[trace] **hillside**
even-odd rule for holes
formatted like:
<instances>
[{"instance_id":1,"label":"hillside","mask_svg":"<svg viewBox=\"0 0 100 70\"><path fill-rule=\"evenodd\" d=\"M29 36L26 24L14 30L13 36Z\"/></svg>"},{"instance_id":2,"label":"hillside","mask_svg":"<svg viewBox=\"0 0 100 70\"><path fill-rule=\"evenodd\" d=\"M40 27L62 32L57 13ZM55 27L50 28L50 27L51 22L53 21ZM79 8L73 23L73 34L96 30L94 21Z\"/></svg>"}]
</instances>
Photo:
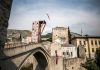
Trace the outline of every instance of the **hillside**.
<instances>
[{"instance_id":1,"label":"hillside","mask_svg":"<svg viewBox=\"0 0 100 70\"><path fill-rule=\"evenodd\" d=\"M14 39L18 40L21 36L21 38L24 38L31 35L31 31L27 30L18 30L12 29L8 29L7 32L7 39L11 39L14 40L12 39L16 40Z\"/></svg>"}]
</instances>

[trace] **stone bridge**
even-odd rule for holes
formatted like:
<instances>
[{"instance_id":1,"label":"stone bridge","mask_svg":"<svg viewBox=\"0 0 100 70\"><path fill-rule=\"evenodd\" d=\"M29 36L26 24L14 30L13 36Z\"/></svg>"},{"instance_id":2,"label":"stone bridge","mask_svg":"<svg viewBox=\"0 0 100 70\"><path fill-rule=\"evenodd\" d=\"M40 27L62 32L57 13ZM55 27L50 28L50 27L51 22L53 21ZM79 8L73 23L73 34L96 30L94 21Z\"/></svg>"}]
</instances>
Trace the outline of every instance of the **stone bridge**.
<instances>
[{"instance_id":1,"label":"stone bridge","mask_svg":"<svg viewBox=\"0 0 100 70\"><path fill-rule=\"evenodd\" d=\"M7 49L4 49L4 45L6 40L7 34L8 23L10 15L10 14L12 3L13 0L0 0L0 70L20 70L22 66L26 64L31 63L36 64L32 66L34 67L33 70L49 70L50 66L49 67L50 63L49 65L50 60L50 56L47 50L45 50L45 47L44 49L43 44L34 44L34 45L32 44L20 46L15 47ZM28 62L29 61L31 62Z\"/></svg>"},{"instance_id":2,"label":"stone bridge","mask_svg":"<svg viewBox=\"0 0 100 70\"><path fill-rule=\"evenodd\" d=\"M54 57L50 57L49 49L48 51L44 44L40 43L42 44L32 44L17 46L12 48L4 49L4 45L6 40L7 34L8 21L10 16L11 7L12 3L13 0L0 0L0 70L20 70L22 67L26 65L26 66L30 64L31 63L33 64L33 68L31 69L36 70L64 70L63 67L64 69L63 65L64 67L63 62L63 58L61 58L63 57L59 58L59 60L58 64L55 64L55 57L53 58ZM71 70L76 70L72 68L74 67L70 67L73 69L68 69ZM71 61L69 60L67 60L66 63ZM65 64L65 68L66 70L66 66ZM77 70L79 70L79 69L75 69ZM74 66L73 63L72 65ZM77 67L76 65L75 67Z\"/></svg>"},{"instance_id":3,"label":"stone bridge","mask_svg":"<svg viewBox=\"0 0 100 70\"><path fill-rule=\"evenodd\" d=\"M38 43L40 44L28 44L20 46L13 47L11 48L7 48L3 50L5 55L6 55L6 57L2 57L1 60L5 60L5 62L9 65L5 65L5 67L3 68L8 68L4 70L20 70L21 68L22 67L26 65L27 67L29 64L33 64L33 70L49 70L50 64L50 53L47 51L49 51L43 43ZM15 66L8 64L10 60L11 61L13 62Z\"/></svg>"}]
</instances>

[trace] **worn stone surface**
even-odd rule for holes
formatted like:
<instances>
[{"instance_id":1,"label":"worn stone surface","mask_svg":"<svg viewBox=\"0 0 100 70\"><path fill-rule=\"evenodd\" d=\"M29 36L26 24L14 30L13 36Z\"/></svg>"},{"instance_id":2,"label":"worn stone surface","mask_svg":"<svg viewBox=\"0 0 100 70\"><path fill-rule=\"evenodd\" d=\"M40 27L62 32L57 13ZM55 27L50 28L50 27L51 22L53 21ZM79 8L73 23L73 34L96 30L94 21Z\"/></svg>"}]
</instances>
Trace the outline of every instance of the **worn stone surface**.
<instances>
[{"instance_id":1,"label":"worn stone surface","mask_svg":"<svg viewBox=\"0 0 100 70\"><path fill-rule=\"evenodd\" d=\"M85 50L84 46L79 46L78 49L78 57L84 59L85 59L85 56L86 58Z\"/></svg>"},{"instance_id":2,"label":"worn stone surface","mask_svg":"<svg viewBox=\"0 0 100 70\"><path fill-rule=\"evenodd\" d=\"M80 65L86 61L83 59L77 58L73 58L75 59L70 59L64 60L64 70L87 70Z\"/></svg>"},{"instance_id":3,"label":"worn stone surface","mask_svg":"<svg viewBox=\"0 0 100 70\"><path fill-rule=\"evenodd\" d=\"M51 65L50 70L63 70L63 58L62 57L58 57L58 59L55 58L57 57L53 56L51 58ZM57 62L55 61L57 60Z\"/></svg>"},{"instance_id":4,"label":"worn stone surface","mask_svg":"<svg viewBox=\"0 0 100 70\"><path fill-rule=\"evenodd\" d=\"M12 2L12 0L0 0L0 70L9 70L6 66L5 68L6 64L7 66L8 64L13 66L14 64L9 60L10 61L1 60L2 57L5 57L5 54L1 51L3 50L6 39L7 35L8 19L9 20L11 8ZM10 68L10 70L11 70L11 69Z\"/></svg>"},{"instance_id":5,"label":"worn stone surface","mask_svg":"<svg viewBox=\"0 0 100 70\"><path fill-rule=\"evenodd\" d=\"M0 49L4 47L4 45L7 35L6 37L7 33L8 21L10 16L10 12L12 3L12 0L0 0Z\"/></svg>"},{"instance_id":6,"label":"worn stone surface","mask_svg":"<svg viewBox=\"0 0 100 70\"><path fill-rule=\"evenodd\" d=\"M50 61L49 57L50 59L50 54L48 53L47 52L43 45L44 44L28 44L26 45L18 46L8 49L4 49L3 51L5 54L6 55L12 58L5 58L7 59L3 58L2 59L6 61L2 61L2 65L3 63L2 67L4 67L3 70L19 70L23 67L22 66L26 65L24 66L28 66L30 63L34 63L34 65L35 70L38 70L38 68L41 70L49 70L49 62L50 64L49 60ZM37 59L38 64L37 64L32 61L35 59L36 61ZM33 60L33 58L34 56L35 58ZM12 63L9 63L10 62Z\"/></svg>"}]
</instances>

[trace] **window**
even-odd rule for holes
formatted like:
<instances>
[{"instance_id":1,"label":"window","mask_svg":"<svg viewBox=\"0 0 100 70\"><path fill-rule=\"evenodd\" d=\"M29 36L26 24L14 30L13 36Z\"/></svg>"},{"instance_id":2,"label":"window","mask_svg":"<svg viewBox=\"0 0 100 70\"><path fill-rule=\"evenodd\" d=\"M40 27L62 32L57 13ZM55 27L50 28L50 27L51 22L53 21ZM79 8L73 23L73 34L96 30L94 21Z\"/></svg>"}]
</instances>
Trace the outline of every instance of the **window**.
<instances>
[{"instance_id":1,"label":"window","mask_svg":"<svg viewBox=\"0 0 100 70\"><path fill-rule=\"evenodd\" d=\"M85 47L85 52L87 52L86 48Z\"/></svg>"},{"instance_id":2,"label":"window","mask_svg":"<svg viewBox=\"0 0 100 70\"><path fill-rule=\"evenodd\" d=\"M63 52L63 55L65 55L65 52Z\"/></svg>"},{"instance_id":3,"label":"window","mask_svg":"<svg viewBox=\"0 0 100 70\"><path fill-rule=\"evenodd\" d=\"M79 41L79 44L82 45L81 41Z\"/></svg>"},{"instance_id":4,"label":"window","mask_svg":"<svg viewBox=\"0 0 100 70\"><path fill-rule=\"evenodd\" d=\"M84 45L86 45L86 42L84 40Z\"/></svg>"},{"instance_id":5,"label":"window","mask_svg":"<svg viewBox=\"0 0 100 70\"><path fill-rule=\"evenodd\" d=\"M91 45L93 45L93 40L91 40Z\"/></svg>"},{"instance_id":6,"label":"window","mask_svg":"<svg viewBox=\"0 0 100 70\"><path fill-rule=\"evenodd\" d=\"M95 45L97 45L97 41L95 39Z\"/></svg>"},{"instance_id":7,"label":"window","mask_svg":"<svg viewBox=\"0 0 100 70\"><path fill-rule=\"evenodd\" d=\"M94 52L94 48L92 48L92 52Z\"/></svg>"},{"instance_id":8,"label":"window","mask_svg":"<svg viewBox=\"0 0 100 70\"><path fill-rule=\"evenodd\" d=\"M99 40L99 44L100 46L100 42Z\"/></svg>"},{"instance_id":9,"label":"window","mask_svg":"<svg viewBox=\"0 0 100 70\"><path fill-rule=\"evenodd\" d=\"M71 56L73 56L73 53L71 51Z\"/></svg>"},{"instance_id":10,"label":"window","mask_svg":"<svg viewBox=\"0 0 100 70\"><path fill-rule=\"evenodd\" d=\"M68 51L67 54L68 55L69 55Z\"/></svg>"},{"instance_id":11,"label":"window","mask_svg":"<svg viewBox=\"0 0 100 70\"><path fill-rule=\"evenodd\" d=\"M74 69L74 67L71 68Z\"/></svg>"}]
</instances>

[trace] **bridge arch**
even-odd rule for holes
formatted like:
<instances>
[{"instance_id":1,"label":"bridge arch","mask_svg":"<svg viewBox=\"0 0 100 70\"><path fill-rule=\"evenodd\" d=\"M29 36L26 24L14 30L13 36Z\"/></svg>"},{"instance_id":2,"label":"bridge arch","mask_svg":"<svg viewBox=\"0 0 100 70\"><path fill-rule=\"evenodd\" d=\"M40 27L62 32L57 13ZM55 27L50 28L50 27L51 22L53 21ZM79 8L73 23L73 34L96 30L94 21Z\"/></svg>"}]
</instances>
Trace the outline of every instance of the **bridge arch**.
<instances>
[{"instance_id":1,"label":"bridge arch","mask_svg":"<svg viewBox=\"0 0 100 70\"><path fill-rule=\"evenodd\" d=\"M0 37L3 37L4 40L1 40L1 47L0 48L1 51L4 48L4 44L6 39L6 34L7 34L7 26L8 26L9 15L10 16L11 4L12 4L12 0L9 0L7 1L7 0L3 0L2 1L0 0L0 6L2 4L2 7L0 8L1 11L3 11L5 14L0 13L1 16L3 16L5 19L2 20L1 25L2 26L2 30L0 30L1 33ZM41 62L41 61L39 57L41 56L45 63L46 62L47 65L43 64L44 68L39 70L42 70L45 69L45 66L48 66L48 58L47 57L49 55L45 54L45 51L40 48L40 51L39 48L35 50L37 50L37 52L36 51L34 52L34 51L28 52L27 54L30 53L27 57L22 61L22 63L18 66L18 70L20 70L20 69L23 66L24 62L29 56L33 54L34 57L35 57L38 62ZM10 59L16 58L14 57ZM1 66L1 63L0 63L0 66ZM5 8L4 10L3 8ZM20 54L23 55L23 54ZM17 67L17 65L16 66ZM6 7L7 6L7 7ZM6 20L6 21L5 21ZM26 53L25 53L26 54ZM5 54L4 54L5 55ZM20 55L19 55L20 56ZM4 56L3 56L4 57ZM6 57L5 58L6 58ZM4 61L5 62L5 61ZM11 61L12 62L12 61ZM15 61L16 62L16 61ZM6 63L5 63L6 64ZM41 64L42 65L42 64ZM5 65L4 65L5 66ZM8 65L9 66L9 65ZM9 67L10 68L10 67ZM7 70L8 70L8 69ZM10 70L10 69L9 70Z\"/></svg>"},{"instance_id":2,"label":"bridge arch","mask_svg":"<svg viewBox=\"0 0 100 70\"><path fill-rule=\"evenodd\" d=\"M33 56L34 59L35 57L36 62L37 62L35 66L34 68L33 66L33 70L49 70L49 59L50 55L49 57L47 53L42 47L38 47L38 48L32 50L21 63L18 68L18 70L21 70L22 66L23 68L24 63L28 58L29 56Z\"/></svg>"}]
</instances>

